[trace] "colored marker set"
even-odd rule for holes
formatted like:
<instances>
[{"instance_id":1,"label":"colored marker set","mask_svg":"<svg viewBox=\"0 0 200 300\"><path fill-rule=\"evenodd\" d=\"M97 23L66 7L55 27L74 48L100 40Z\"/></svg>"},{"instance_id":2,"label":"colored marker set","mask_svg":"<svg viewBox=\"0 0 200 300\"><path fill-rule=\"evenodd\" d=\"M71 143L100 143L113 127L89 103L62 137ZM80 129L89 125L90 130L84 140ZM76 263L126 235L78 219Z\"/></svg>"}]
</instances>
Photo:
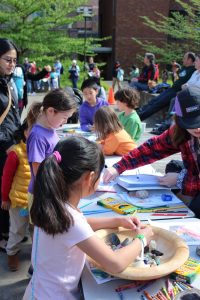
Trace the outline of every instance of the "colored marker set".
<instances>
[{"instance_id":1,"label":"colored marker set","mask_svg":"<svg viewBox=\"0 0 200 300\"><path fill-rule=\"evenodd\" d=\"M179 281L172 281L168 279L167 279L164 286L162 288L157 291L155 295L150 295L148 291L146 289L157 280L143 281L135 281L129 284L122 285L115 289L115 290L118 294L120 300L125 300L124 293L122 292L128 289L137 288L137 293L143 292L143 294L139 297L144 300L173 300L176 295L185 290L187 290L193 288L190 284L181 282Z\"/></svg>"}]
</instances>

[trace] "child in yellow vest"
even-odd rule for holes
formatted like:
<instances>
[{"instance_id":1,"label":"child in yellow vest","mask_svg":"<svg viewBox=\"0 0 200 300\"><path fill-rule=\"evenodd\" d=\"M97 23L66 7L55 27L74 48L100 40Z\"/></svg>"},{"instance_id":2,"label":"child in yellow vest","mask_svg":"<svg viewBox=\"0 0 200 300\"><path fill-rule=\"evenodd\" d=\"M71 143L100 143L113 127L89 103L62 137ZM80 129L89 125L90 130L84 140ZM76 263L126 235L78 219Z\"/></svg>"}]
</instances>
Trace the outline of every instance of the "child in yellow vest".
<instances>
[{"instance_id":1,"label":"child in yellow vest","mask_svg":"<svg viewBox=\"0 0 200 300\"><path fill-rule=\"evenodd\" d=\"M29 223L27 205L28 207L27 195L28 191L28 187L30 180L30 168L28 162L26 148L26 140L28 128L26 121L21 125L21 128L15 132L15 139L17 144L13 146L11 150L8 154L6 162L4 167L2 179L2 209L9 210L10 220L9 237L6 249L8 257L8 266L11 271L15 271L18 270L18 253L20 249L20 244L25 236L26 230Z\"/></svg>"},{"instance_id":2,"label":"child in yellow vest","mask_svg":"<svg viewBox=\"0 0 200 300\"><path fill-rule=\"evenodd\" d=\"M137 147L136 143L132 139L129 134L125 131L116 114L113 109L107 106L103 106L98 109L95 114L94 119L94 125L95 131L97 135L98 141L101 144L103 153L106 155L121 155L128 154L128 152Z\"/></svg>"}]
</instances>

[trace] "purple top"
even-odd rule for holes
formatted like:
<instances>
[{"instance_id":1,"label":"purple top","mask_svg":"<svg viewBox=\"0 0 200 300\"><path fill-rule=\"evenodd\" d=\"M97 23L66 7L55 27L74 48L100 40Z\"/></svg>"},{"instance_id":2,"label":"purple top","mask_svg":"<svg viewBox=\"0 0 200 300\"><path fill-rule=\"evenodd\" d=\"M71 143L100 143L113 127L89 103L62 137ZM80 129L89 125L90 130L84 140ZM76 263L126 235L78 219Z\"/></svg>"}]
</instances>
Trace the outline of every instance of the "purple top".
<instances>
[{"instance_id":1,"label":"purple top","mask_svg":"<svg viewBox=\"0 0 200 300\"><path fill-rule=\"evenodd\" d=\"M81 129L84 131L90 131L89 127L92 125L93 125L93 121L95 113L101 106L108 106L108 102L100 98L97 98L96 105L94 106L90 106L90 105L87 101L83 102L83 103L80 107L79 114Z\"/></svg>"},{"instance_id":2,"label":"purple top","mask_svg":"<svg viewBox=\"0 0 200 300\"><path fill-rule=\"evenodd\" d=\"M35 124L32 128L28 137L27 142L27 153L31 171L31 178L28 190L28 192L33 193L33 188L35 177L33 173L32 164L34 162L40 163L47 157L52 154L55 147L59 140L59 138L55 130L46 128L38 124Z\"/></svg>"}]
</instances>

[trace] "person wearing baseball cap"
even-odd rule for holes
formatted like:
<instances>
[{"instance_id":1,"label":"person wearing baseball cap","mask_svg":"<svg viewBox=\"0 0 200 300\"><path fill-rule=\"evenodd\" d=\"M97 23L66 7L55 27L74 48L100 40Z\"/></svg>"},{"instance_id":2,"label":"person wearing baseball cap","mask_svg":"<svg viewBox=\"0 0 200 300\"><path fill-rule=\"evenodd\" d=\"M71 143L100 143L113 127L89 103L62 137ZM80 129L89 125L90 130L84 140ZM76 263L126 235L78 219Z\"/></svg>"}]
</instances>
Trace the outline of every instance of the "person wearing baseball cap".
<instances>
[{"instance_id":1,"label":"person wearing baseball cap","mask_svg":"<svg viewBox=\"0 0 200 300\"><path fill-rule=\"evenodd\" d=\"M179 92L175 101L175 109L174 124L167 130L159 136L155 136L145 142L137 148L133 149L128 155L123 156L121 160L113 165L112 167L105 169L103 179L105 183L106 183L114 179L120 174L127 170L134 169L154 162L180 152L182 159L182 163L178 163L178 168L169 168L168 165L175 165L170 162L166 167L167 174L158 178L161 185L169 187L176 186L180 191L181 195L181 199L186 199L185 204L189 206L191 210L195 213L196 217L200 217L200 88L192 86Z\"/></svg>"}]
</instances>

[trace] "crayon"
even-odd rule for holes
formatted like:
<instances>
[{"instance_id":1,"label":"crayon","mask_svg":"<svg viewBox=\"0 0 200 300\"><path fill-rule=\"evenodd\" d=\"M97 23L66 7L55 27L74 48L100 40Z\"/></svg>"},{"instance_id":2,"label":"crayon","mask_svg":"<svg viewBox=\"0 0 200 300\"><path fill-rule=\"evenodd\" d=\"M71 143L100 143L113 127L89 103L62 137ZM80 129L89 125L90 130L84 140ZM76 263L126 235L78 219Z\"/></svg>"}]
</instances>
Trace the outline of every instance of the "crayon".
<instances>
[{"instance_id":1,"label":"crayon","mask_svg":"<svg viewBox=\"0 0 200 300\"><path fill-rule=\"evenodd\" d=\"M155 282L155 280L151 280L147 282L137 289L137 293L138 292L144 291L143 290L154 282Z\"/></svg>"},{"instance_id":2,"label":"crayon","mask_svg":"<svg viewBox=\"0 0 200 300\"><path fill-rule=\"evenodd\" d=\"M162 292L163 291L159 291L158 293L161 300L167 300L167 298L165 296Z\"/></svg>"},{"instance_id":3,"label":"crayon","mask_svg":"<svg viewBox=\"0 0 200 300\"><path fill-rule=\"evenodd\" d=\"M153 299L150 294L146 291L143 292L145 296L148 300L153 300Z\"/></svg>"},{"instance_id":4,"label":"crayon","mask_svg":"<svg viewBox=\"0 0 200 300\"><path fill-rule=\"evenodd\" d=\"M85 204L78 208L81 209L85 207L88 206L93 203L95 202L92 202L94 201L89 202Z\"/></svg>"},{"instance_id":5,"label":"crayon","mask_svg":"<svg viewBox=\"0 0 200 300\"><path fill-rule=\"evenodd\" d=\"M142 281L137 281L133 282L129 284L122 285L116 288L115 290L116 292L121 291L128 289L134 288L139 286L143 284L144 282ZM146 282L148 281L144 281Z\"/></svg>"},{"instance_id":6,"label":"crayon","mask_svg":"<svg viewBox=\"0 0 200 300\"><path fill-rule=\"evenodd\" d=\"M124 300L124 297L122 292L120 291L118 292L117 292L120 300Z\"/></svg>"},{"instance_id":7,"label":"crayon","mask_svg":"<svg viewBox=\"0 0 200 300\"><path fill-rule=\"evenodd\" d=\"M171 299L165 287L162 288L163 293L168 300L172 300Z\"/></svg>"}]
</instances>

